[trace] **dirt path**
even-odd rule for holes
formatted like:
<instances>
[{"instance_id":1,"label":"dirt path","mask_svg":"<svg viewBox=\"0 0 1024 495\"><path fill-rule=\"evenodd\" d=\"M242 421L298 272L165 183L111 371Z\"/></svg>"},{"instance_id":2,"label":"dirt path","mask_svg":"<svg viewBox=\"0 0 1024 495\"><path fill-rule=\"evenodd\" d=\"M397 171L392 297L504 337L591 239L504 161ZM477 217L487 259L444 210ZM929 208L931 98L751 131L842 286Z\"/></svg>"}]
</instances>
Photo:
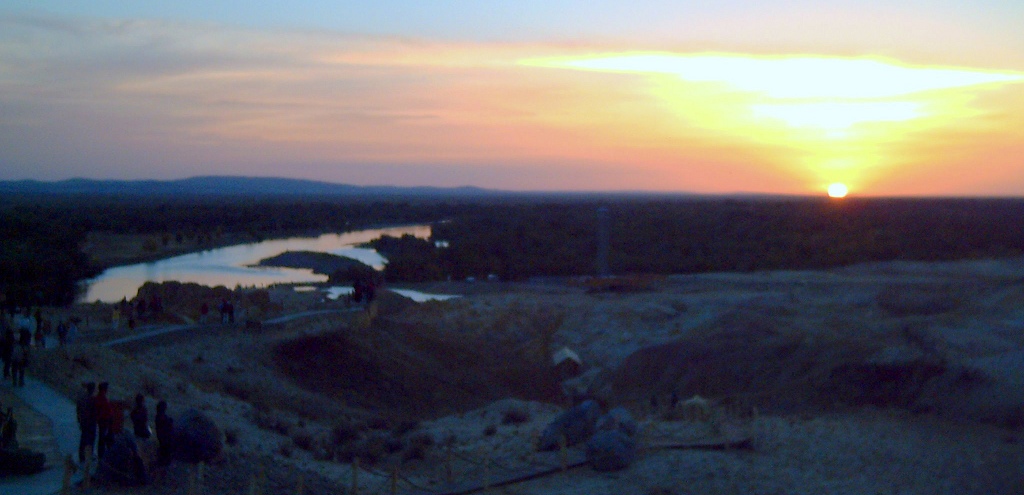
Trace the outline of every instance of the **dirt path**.
<instances>
[{"instance_id":1,"label":"dirt path","mask_svg":"<svg viewBox=\"0 0 1024 495\"><path fill-rule=\"evenodd\" d=\"M153 339L160 336L205 328L220 328L224 325L216 324L193 324L148 327L152 328L132 335L105 341L99 345L106 347L111 347ZM359 307L349 309L333 309L305 311L277 317L263 321L261 325L277 325L304 318L329 314L361 311Z\"/></svg>"},{"instance_id":2,"label":"dirt path","mask_svg":"<svg viewBox=\"0 0 1024 495\"><path fill-rule=\"evenodd\" d=\"M74 404L45 384L31 377L26 377L26 386L13 389L6 382L0 386L0 397L5 407L13 407L18 424L18 439L22 446L42 452L47 456L46 467L42 472L33 475L0 478L0 493L26 495L51 495L60 491L63 480L63 456L68 455L77 455L79 433L77 428Z\"/></svg>"}]
</instances>

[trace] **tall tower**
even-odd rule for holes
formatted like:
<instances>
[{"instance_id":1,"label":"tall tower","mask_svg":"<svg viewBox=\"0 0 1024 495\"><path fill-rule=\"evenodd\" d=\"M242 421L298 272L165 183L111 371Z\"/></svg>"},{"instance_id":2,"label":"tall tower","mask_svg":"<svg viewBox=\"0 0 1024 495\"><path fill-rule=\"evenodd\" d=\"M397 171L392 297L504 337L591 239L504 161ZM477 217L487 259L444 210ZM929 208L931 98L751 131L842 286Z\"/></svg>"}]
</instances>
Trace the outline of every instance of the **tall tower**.
<instances>
[{"instance_id":1,"label":"tall tower","mask_svg":"<svg viewBox=\"0 0 1024 495\"><path fill-rule=\"evenodd\" d=\"M604 277L610 276L609 261L609 222L608 216L609 210L606 206L602 206L597 209L597 246L596 261L597 277Z\"/></svg>"}]
</instances>

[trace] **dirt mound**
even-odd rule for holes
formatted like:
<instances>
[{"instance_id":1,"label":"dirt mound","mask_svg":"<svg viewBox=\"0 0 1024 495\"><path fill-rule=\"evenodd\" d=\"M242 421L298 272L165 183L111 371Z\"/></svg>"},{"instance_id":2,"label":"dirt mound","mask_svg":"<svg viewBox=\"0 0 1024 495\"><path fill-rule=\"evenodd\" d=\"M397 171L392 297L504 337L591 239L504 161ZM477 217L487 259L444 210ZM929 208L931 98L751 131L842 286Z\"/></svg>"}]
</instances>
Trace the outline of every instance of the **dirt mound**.
<instances>
[{"instance_id":1,"label":"dirt mound","mask_svg":"<svg viewBox=\"0 0 1024 495\"><path fill-rule=\"evenodd\" d=\"M428 418L465 411L505 397L516 397L528 400L551 401L560 399L561 391L540 343L523 345L516 335L468 335L442 331L432 326L415 324L405 319L379 318L367 329L341 330L327 334L302 337L280 343L274 348L274 359L277 366L303 388L332 397L340 397L350 405L373 409L389 410L417 418ZM413 304L401 297L380 312L397 313Z\"/></svg>"},{"instance_id":2,"label":"dirt mound","mask_svg":"<svg viewBox=\"0 0 1024 495\"><path fill-rule=\"evenodd\" d=\"M914 287L890 286L879 292L876 298L877 305L889 315L901 317L908 316L923 316L940 314L955 310L962 305L958 291L951 287Z\"/></svg>"},{"instance_id":3,"label":"dirt mound","mask_svg":"<svg viewBox=\"0 0 1024 495\"><path fill-rule=\"evenodd\" d=\"M862 362L870 353L870 347L859 341L817 335L813 338L770 317L750 312L735 312L726 315L694 335L672 342L640 349L629 356L611 376L612 391L618 402L646 403L651 397L666 397L674 391L680 398L698 395L755 405L768 410L790 411L831 402L832 398L825 392L836 387L832 371L840 366Z\"/></svg>"}]
</instances>

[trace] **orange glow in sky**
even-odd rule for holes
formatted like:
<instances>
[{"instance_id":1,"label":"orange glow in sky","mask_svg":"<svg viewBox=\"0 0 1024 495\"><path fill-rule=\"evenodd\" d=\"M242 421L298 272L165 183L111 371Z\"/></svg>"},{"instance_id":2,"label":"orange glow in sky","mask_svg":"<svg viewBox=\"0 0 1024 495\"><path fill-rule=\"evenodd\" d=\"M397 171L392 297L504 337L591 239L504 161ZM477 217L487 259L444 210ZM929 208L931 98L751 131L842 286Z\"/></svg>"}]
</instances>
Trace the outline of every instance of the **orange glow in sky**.
<instances>
[{"instance_id":1,"label":"orange glow in sky","mask_svg":"<svg viewBox=\"0 0 1024 495\"><path fill-rule=\"evenodd\" d=\"M829 184L842 183L858 189L884 179L888 168L906 159L905 138L945 130L983 125L988 113L975 102L984 93L1024 81L1024 72L1000 71L950 67L915 66L881 58L850 58L807 56L760 56L737 54L709 54L629 53L575 57L553 57L521 60L527 66L634 75L645 80L648 95L677 117L676 128L681 136L688 129L699 129L737 147L758 147L779 166L801 177L808 190L820 190Z\"/></svg>"}]
</instances>

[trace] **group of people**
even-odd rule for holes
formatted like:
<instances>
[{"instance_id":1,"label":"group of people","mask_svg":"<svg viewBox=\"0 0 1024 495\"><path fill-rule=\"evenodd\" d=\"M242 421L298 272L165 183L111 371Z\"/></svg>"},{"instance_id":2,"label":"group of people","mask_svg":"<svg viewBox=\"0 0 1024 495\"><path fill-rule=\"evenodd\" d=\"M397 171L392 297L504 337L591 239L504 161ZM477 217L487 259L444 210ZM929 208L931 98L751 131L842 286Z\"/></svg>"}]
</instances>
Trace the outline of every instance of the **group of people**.
<instances>
[{"instance_id":1,"label":"group of people","mask_svg":"<svg viewBox=\"0 0 1024 495\"><path fill-rule=\"evenodd\" d=\"M28 366L31 353L30 349L32 340L30 331L24 328L20 329L17 338L13 328L4 322L2 333L0 337L0 358L3 362L3 371L4 379L10 378L14 387L24 386L25 372Z\"/></svg>"},{"instance_id":2,"label":"group of people","mask_svg":"<svg viewBox=\"0 0 1024 495\"><path fill-rule=\"evenodd\" d=\"M74 317L66 319L58 318L49 318L38 308L33 312L29 309L12 309L9 318L2 318L2 324L5 330L11 326L18 334L17 342L27 338L31 346L42 348L47 347L47 340L55 329L58 339L58 343L62 348L76 338L78 331L78 319ZM56 321L56 326L54 329L54 321Z\"/></svg>"},{"instance_id":3,"label":"group of people","mask_svg":"<svg viewBox=\"0 0 1024 495\"><path fill-rule=\"evenodd\" d=\"M76 414L81 434L78 455L79 461L84 463L88 457L92 457L94 446L96 456L102 458L109 447L116 433L124 431L124 412L128 407L126 403L119 401L112 401L109 396L109 382L98 383L89 382L83 384L83 391L76 403ZM174 447L173 420L167 414L167 402L162 400L157 403L154 427L158 444L158 462L163 466L170 462ZM149 422L149 415L144 394L137 394L129 416L132 424L132 431L136 439L147 440L153 437Z\"/></svg>"},{"instance_id":4,"label":"group of people","mask_svg":"<svg viewBox=\"0 0 1024 495\"><path fill-rule=\"evenodd\" d=\"M150 298L148 304L145 297L137 297L130 302L125 298L114 306L111 315L111 322L114 329L119 328L123 319L127 320L128 329L134 330L139 321L144 321L152 317L156 317L163 313L164 308L162 299L158 294L153 294Z\"/></svg>"}]
</instances>

